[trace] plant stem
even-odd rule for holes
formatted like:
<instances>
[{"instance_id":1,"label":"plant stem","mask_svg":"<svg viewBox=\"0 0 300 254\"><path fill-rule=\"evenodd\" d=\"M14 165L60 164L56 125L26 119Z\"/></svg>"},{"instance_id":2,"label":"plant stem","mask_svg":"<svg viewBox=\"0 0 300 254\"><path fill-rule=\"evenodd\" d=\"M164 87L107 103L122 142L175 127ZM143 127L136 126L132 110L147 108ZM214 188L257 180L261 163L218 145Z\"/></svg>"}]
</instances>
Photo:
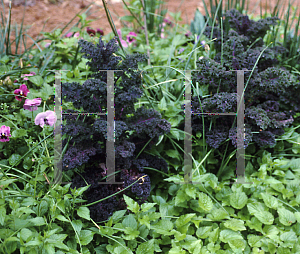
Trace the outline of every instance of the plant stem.
<instances>
[{"instance_id":1,"label":"plant stem","mask_svg":"<svg viewBox=\"0 0 300 254\"><path fill-rule=\"evenodd\" d=\"M148 65L151 65L150 57L149 42L148 37L148 33L146 19L146 14L144 11L144 25L145 33L147 48L148 61ZM145 9L144 0L142 0L143 9L145 12Z\"/></svg>"}]
</instances>

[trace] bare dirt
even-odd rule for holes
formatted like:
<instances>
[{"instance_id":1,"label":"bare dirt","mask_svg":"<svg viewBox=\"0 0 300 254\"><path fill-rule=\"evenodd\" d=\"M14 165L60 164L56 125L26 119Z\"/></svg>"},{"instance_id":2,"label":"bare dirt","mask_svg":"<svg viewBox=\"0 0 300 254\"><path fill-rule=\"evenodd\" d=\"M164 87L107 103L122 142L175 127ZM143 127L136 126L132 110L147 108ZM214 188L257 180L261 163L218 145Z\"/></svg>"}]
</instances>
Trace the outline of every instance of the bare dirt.
<instances>
[{"instance_id":1,"label":"bare dirt","mask_svg":"<svg viewBox=\"0 0 300 254\"><path fill-rule=\"evenodd\" d=\"M93 1L89 0L34 0L27 0L29 4L25 6L21 4L25 0L13 0L11 17L12 25L16 24L20 25L22 21L24 10L25 8L24 26L27 30L27 34L36 39L41 31L49 32L57 28L62 28L76 16L80 11L84 12L86 7ZM179 24L189 24L194 17L196 8L198 8L203 15L205 12L203 1L199 0L165 0L166 6L170 12L181 12L181 16L182 20ZM108 22L105 11L103 7L102 0L95 0L91 6L90 15L86 20L97 19L91 23L90 26L95 29L99 28L103 30L105 34L112 32L112 30ZM122 27L122 23L119 17L130 14L124 7L122 0L108 0L107 3L117 29ZM260 3L262 6L263 10L267 7L267 11L271 12L277 4L277 0L266 0L262 1L258 0L249 1L249 10L256 15L260 15ZM283 0L284 6L280 7L280 11L286 9L289 1ZM69 28L80 20L77 16L67 28ZM4 5L6 10L1 9L1 12L5 12L7 18L8 14L8 5ZM295 0L294 6L300 8L300 0ZM31 46L32 42L28 37L27 41ZM209 0L204 0L208 7L209 5ZM298 9L298 17L300 13Z\"/></svg>"}]
</instances>

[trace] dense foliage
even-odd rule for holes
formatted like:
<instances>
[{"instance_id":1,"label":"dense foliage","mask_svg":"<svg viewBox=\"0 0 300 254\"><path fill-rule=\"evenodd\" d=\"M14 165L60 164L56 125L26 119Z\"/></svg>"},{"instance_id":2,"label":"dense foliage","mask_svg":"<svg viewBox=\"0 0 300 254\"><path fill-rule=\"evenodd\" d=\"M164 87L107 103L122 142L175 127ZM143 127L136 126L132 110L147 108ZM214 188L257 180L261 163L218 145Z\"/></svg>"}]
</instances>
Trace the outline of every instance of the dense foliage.
<instances>
[{"instance_id":1,"label":"dense foliage","mask_svg":"<svg viewBox=\"0 0 300 254\"><path fill-rule=\"evenodd\" d=\"M288 26L279 28L278 40L286 50L276 44L263 51L265 46L276 36L268 31L278 18L268 18L256 22L232 9L224 22L224 44L221 39L222 33L216 23L215 34L219 34L215 44L209 42L211 27L205 31L206 38L201 32L206 20L198 10L190 33L186 34L159 17L162 22L158 30L159 39L152 33L148 33L149 47L145 47L145 33L128 27L118 31L124 54L143 53L149 48L152 66L142 65L145 58L139 54L121 57L112 34L101 38L99 44L95 45L101 32L91 29L85 15L79 15L82 28L74 27L64 36L61 30L43 34L50 40L43 48L30 49L23 55L11 55L11 37L10 15L3 15L8 21L1 31L4 39L0 60L0 239L0 253L11 254L21 253L40 254L54 253L79 254L117 253L122 254L168 253L173 254L232 254L271 254L300 253L300 192L299 188L300 148L299 120L293 114L299 110L299 80L280 65L290 69L297 75L297 56L291 49L299 50L299 39ZM236 74L225 71L252 67L262 51L262 55L246 89L247 103L246 130L245 181L253 184L230 184L236 163L234 159L235 149L229 154L224 149L224 138L236 145L236 132L230 116L205 117L206 136L202 136L202 121L194 116L193 129L193 184L181 184L185 179L184 174L183 141L185 137L180 125L184 117L179 114L183 101L184 85L177 70L196 69L196 59L204 57L198 64L202 69L193 76L195 88L193 95L200 94L204 111L230 112L236 110ZM116 181L125 183L117 185L98 184L108 176L105 164L106 118L101 116L64 116L63 128L64 168L62 184L55 184L53 126L54 122L53 97L54 69L70 70L61 72L63 90L62 108L68 112L106 112L106 73L98 70L119 69L115 74L115 121ZM274 142L269 138L255 140L263 131L271 137L284 133ZM136 13L143 15L135 0L130 0L130 8L135 5ZM199 102L194 97L193 106L195 111L201 111ZM17 40L27 33L16 27ZM144 92L141 91L141 76L136 66L142 69ZM180 21L180 15L172 14L173 23ZM131 15L122 21L135 20ZM152 106L152 111L139 105ZM202 46L196 50L198 38ZM212 148L208 151L205 139ZM168 72L170 67L176 71ZM32 44L38 45L39 39ZM154 0L145 0L148 4ZM272 149L263 148L272 145Z\"/></svg>"},{"instance_id":2,"label":"dense foliage","mask_svg":"<svg viewBox=\"0 0 300 254\"><path fill-rule=\"evenodd\" d=\"M65 100L73 102L73 106L78 109L82 108L84 112L106 112L107 96L107 73L99 70L122 70L115 72L114 80L115 88L115 154L116 170L123 170L122 174L116 177L117 182L125 181L123 185L97 184L105 175L106 168L100 168L99 164L105 162L107 124L105 116L95 117L87 117L86 122L81 115L76 122L76 116L68 115L62 129L62 133L72 138L63 159L63 169L71 171L78 168L83 169L85 163L89 163L85 176L87 183L93 185L87 192L88 203L101 199L102 195L113 194L118 190L123 189L141 177L145 177L131 187L131 193L145 201L150 193L149 176L137 172L144 172L145 166L168 171L168 165L163 159L147 154L137 155L144 149L150 149L153 144L158 141L159 136L170 131L170 124L156 111L142 107L135 110L134 104L143 93L141 89L141 74L138 68L138 63L146 59L143 55L139 54L128 55L123 59L115 54L118 49L115 37L105 45L101 36L97 45L80 39L79 43L83 57L90 60L87 64L94 73L82 85L78 82L62 84L62 94L66 96ZM116 196L93 205L91 214L96 221L106 220L114 210L120 209L120 200ZM81 187L86 184L78 174L73 180L73 187ZM63 146L67 144L67 139L63 139ZM73 109L68 112L75 112Z\"/></svg>"},{"instance_id":3,"label":"dense foliage","mask_svg":"<svg viewBox=\"0 0 300 254\"><path fill-rule=\"evenodd\" d=\"M252 140L262 148L272 147L276 144L275 136L284 134L284 128L289 126L294 121L293 115L300 110L300 83L299 78L282 67L277 65L280 54L286 50L282 47L276 46L265 49L263 38L271 26L275 25L278 18L274 17L254 21L232 9L224 15L229 25L224 27L223 47L221 47L221 30L220 26L211 27L206 27L204 34L210 38L212 32L213 38L217 38L214 44L217 51L215 58L211 59L204 57L197 62L197 68L199 72L192 72L193 85L197 83L201 86L208 86L208 91L213 95L208 98L192 97L192 110L197 113L204 112L219 113L237 112L237 83L236 74L233 70L253 70L252 76L250 71L245 71L245 90L244 96L245 102L245 149ZM203 131L202 116L205 120L206 143L215 148L219 148L223 142L229 137L236 148L237 131L235 117L229 116L207 115L192 115L192 124L193 134ZM209 122L213 119L214 124L211 130ZM256 66L256 62L263 50L264 50ZM246 87L249 78L249 83Z\"/></svg>"}]
</instances>

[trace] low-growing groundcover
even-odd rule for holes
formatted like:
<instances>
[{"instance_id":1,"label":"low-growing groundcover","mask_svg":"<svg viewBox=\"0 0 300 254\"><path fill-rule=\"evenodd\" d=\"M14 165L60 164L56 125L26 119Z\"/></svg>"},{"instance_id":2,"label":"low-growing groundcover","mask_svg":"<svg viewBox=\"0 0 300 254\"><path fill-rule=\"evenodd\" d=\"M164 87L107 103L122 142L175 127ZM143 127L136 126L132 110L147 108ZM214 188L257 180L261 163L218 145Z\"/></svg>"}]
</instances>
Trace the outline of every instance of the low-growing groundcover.
<instances>
[{"instance_id":1,"label":"low-growing groundcover","mask_svg":"<svg viewBox=\"0 0 300 254\"><path fill-rule=\"evenodd\" d=\"M131 71L115 74L116 130L116 148L119 168L123 168L122 176L126 183L120 189L130 187L110 203L104 199L95 206L105 212L104 216L112 215L106 222L97 222L99 214L89 204L104 197L116 187L109 186L107 193L100 192L94 175L87 174L94 171L99 179L105 178L105 168L98 164L104 161L106 126L104 117L79 116L76 122L69 117L70 122L64 121L63 130L77 139L77 143L69 142L68 151L74 151L73 159L70 152L64 158L65 166L75 167L65 174L63 181L76 180L78 185L84 187L74 190L71 185L57 186L44 184L45 179L54 174L50 170L53 157L53 140L48 138L53 135L53 127L44 125L53 121L48 114L38 117L50 110L49 99L52 93L50 84L54 76L32 67L24 70L15 84L7 79L1 90L1 98L5 109L1 115L1 126L10 126L1 128L5 142L1 142L0 215L0 253L173 253L300 253L299 173L300 135L296 128L282 127L284 133L272 149L277 153L276 157L262 147L256 146L255 156L246 162L246 182L255 182L251 185L231 184L226 181L220 181L215 174L199 171L198 164L193 173L193 180L204 184L174 184L184 181L183 172L171 172L169 167L168 178L162 179L163 172L147 170L146 162L150 162L147 152L155 150L158 137L168 132L169 124L161 118L160 113L144 108L137 109L133 115L133 103L142 93L139 72L135 73L137 64L132 55L121 58L115 50L115 40L105 43L102 37L97 44L80 41L83 51L91 59L90 66L92 73L84 68L85 62L78 59L80 63L72 69L76 81L63 85L63 95L74 104L68 112L77 112L80 107L86 112L96 111L93 104L93 92L105 112L106 80L106 73L96 73L101 68L125 69L124 67L132 66ZM91 139L90 133L85 134L94 127L102 134L92 133L100 141L94 148L86 146L91 153L84 157L74 157L83 142ZM125 170L126 162L135 151L138 158L136 168L145 166L145 171L130 170L133 166L128 166L129 170ZM2 70L10 71L11 67L17 68L15 62L5 59L0 60ZM167 164L161 160L162 165L150 165L155 169L163 169ZM33 152L34 160L28 155L36 145L40 151ZM86 172L81 174L87 182L85 185L75 173ZM230 52L231 45L224 39L224 47ZM224 56L224 65L232 66L231 62ZM86 95L87 99L80 101L75 96ZM201 61L214 61L218 67L218 56L214 59ZM139 194L147 196L147 200L140 200ZM97 151L101 160L97 159L93 152ZM234 39L238 40L237 34L232 31ZM284 100L289 104L293 104L293 97L290 101ZM16 99L25 94L22 101ZM131 83L137 85L130 90ZM124 99L128 102L124 108ZM156 125L156 130L149 129ZM90 91L83 94L84 89ZM285 110L290 111L289 105ZM55 48L55 41L51 47ZM52 49L48 48L50 55Z\"/></svg>"}]
</instances>

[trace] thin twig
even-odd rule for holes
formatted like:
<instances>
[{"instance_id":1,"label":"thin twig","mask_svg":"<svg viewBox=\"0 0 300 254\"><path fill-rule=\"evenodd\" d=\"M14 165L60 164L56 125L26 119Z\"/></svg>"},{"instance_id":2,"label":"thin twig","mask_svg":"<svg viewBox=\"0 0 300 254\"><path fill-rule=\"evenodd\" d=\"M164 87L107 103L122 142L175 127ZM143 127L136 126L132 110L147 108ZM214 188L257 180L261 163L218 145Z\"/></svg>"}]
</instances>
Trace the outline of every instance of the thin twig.
<instances>
[{"instance_id":1,"label":"thin twig","mask_svg":"<svg viewBox=\"0 0 300 254\"><path fill-rule=\"evenodd\" d=\"M144 25L145 33L147 48L148 61L148 65L151 65L150 56L149 44L148 35L147 29L146 16L145 9L144 0L142 0L142 2L144 13Z\"/></svg>"},{"instance_id":2,"label":"thin twig","mask_svg":"<svg viewBox=\"0 0 300 254\"><path fill-rule=\"evenodd\" d=\"M45 173L43 171L43 174L47 181L49 185L51 185L50 182L47 177Z\"/></svg>"}]
</instances>

